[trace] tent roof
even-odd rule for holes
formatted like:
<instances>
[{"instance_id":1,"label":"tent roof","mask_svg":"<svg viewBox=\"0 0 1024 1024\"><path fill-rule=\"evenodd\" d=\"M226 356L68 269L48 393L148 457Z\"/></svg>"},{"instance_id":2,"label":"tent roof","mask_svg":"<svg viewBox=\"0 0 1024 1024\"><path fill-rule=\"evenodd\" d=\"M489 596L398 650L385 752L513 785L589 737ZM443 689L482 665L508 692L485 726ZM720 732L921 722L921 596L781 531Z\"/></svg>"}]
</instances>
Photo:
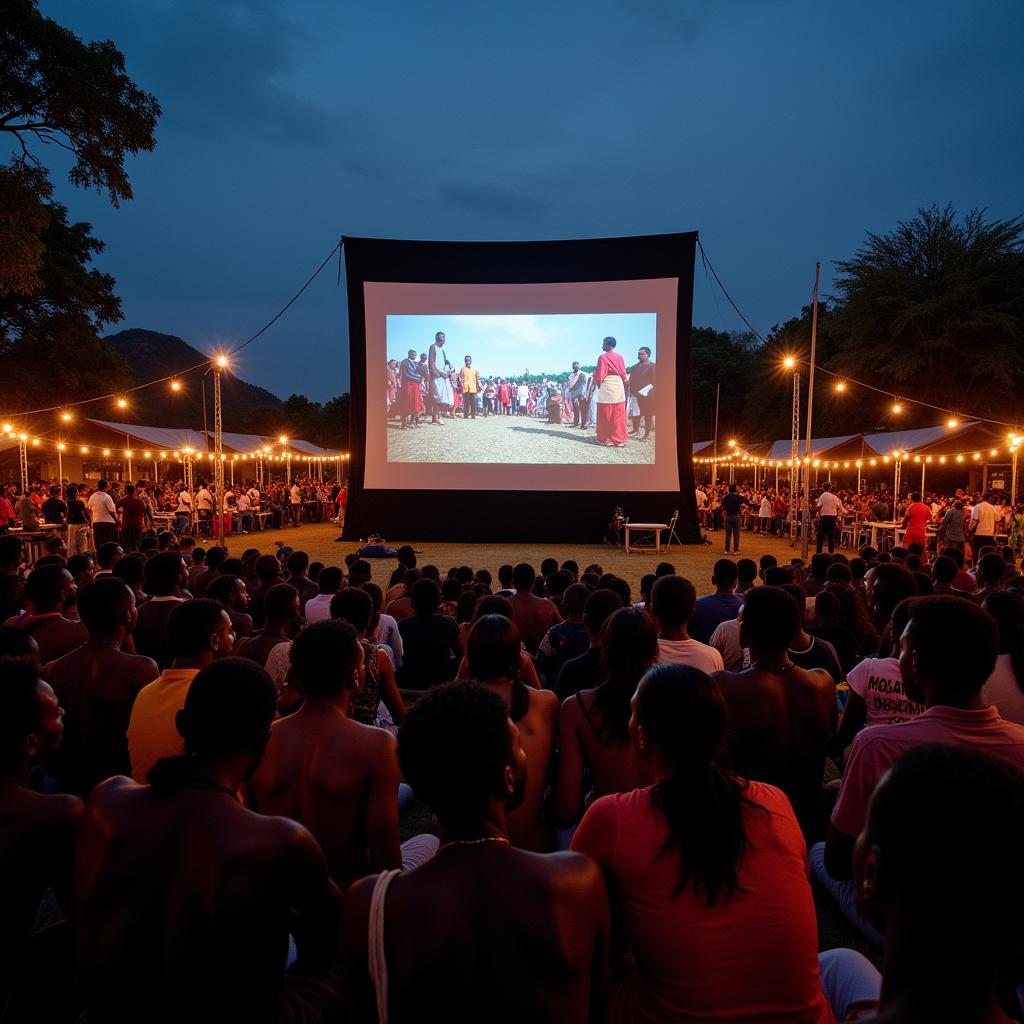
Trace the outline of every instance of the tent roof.
<instances>
[{"instance_id":1,"label":"tent roof","mask_svg":"<svg viewBox=\"0 0 1024 1024\"><path fill-rule=\"evenodd\" d=\"M341 454L340 451L318 447L309 442L302 440L289 440L287 446L306 455L317 456L331 456Z\"/></svg>"},{"instance_id":2,"label":"tent roof","mask_svg":"<svg viewBox=\"0 0 1024 1024\"><path fill-rule=\"evenodd\" d=\"M204 433L186 428L162 428L93 419L88 421L116 433L127 434L151 446L168 450L177 450L187 446L200 450L206 447Z\"/></svg>"},{"instance_id":3,"label":"tent roof","mask_svg":"<svg viewBox=\"0 0 1024 1024\"><path fill-rule=\"evenodd\" d=\"M811 455L818 455L845 444L858 437L858 434L824 438L811 438ZM792 438L774 441L769 450L767 457L774 460L789 460L792 455ZM806 453L806 437L798 441L798 452L802 458Z\"/></svg>"},{"instance_id":4,"label":"tent roof","mask_svg":"<svg viewBox=\"0 0 1024 1024\"><path fill-rule=\"evenodd\" d=\"M695 455L710 447L714 444L714 440L707 440L709 441L694 442L692 446L692 454Z\"/></svg>"},{"instance_id":5,"label":"tent roof","mask_svg":"<svg viewBox=\"0 0 1024 1024\"><path fill-rule=\"evenodd\" d=\"M865 444L875 452L884 455L896 450L913 452L927 447L947 438L957 436L980 425L977 421L969 421L954 427L943 425L878 433L865 435Z\"/></svg>"}]
</instances>

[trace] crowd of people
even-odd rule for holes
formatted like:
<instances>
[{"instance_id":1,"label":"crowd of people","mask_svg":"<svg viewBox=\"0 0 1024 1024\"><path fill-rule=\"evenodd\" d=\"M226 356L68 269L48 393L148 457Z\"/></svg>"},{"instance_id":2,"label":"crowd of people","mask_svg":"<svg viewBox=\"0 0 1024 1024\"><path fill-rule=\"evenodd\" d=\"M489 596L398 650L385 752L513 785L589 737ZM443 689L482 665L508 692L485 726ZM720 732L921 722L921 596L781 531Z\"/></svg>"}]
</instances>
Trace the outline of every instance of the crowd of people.
<instances>
[{"instance_id":1,"label":"crowd of people","mask_svg":"<svg viewBox=\"0 0 1024 1024\"><path fill-rule=\"evenodd\" d=\"M405 360L390 359L387 364L386 389L387 417L398 421L403 429L420 426L420 415L429 415L431 424L442 425L445 419L454 420L460 411L464 419L497 415L539 418L550 424L561 424L585 430L594 427L597 441L606 446L625 447L629 433L641 441L648 441L654 429L656 367L649 347L639 347L636 364L628 369L613 337L604 338L597 364L590 373L582 369L579 361L572 362L571 372L556 379L520 377L483 376L470 355L463 356L463 366L456 370L447 358L445 333L439 331L426 354L410 349Z\"/></svg>"},{"instance_id":2,"label":"crowd of people","mask_svg":"<svg viewBox=\"0 0 1024 1024\"><path fill-rule=\"evenodd\" d=\"M387 579L354 553L339 567L312 563L302 550L229 552L164 533L155 548L132 554L108 540L92 556L55 547L29 567L18 534L0 535L0 883L3 893L0 1011L4 1020L733 1021L991 1022L1021 1018L1019 935L1024 889L1017 859L1024 833L1024 580L1012 550L981 545L972 560L953 544L931 558L919 544L780 564L775 557L716 561L707 597L667 562L632 587L600 566L553 561L479 569L422 565L408 547ZM879 955L819 949L811 872ZM401 842L400 812L425 805L434 824Z\"/></svg>"},{"instance_id":3,"label":"crowd of people","mask_svg":"<svg viewBox=\"0 0 1024 1024\"><path fill-rule=\"evenodd\" d=\"M155 534L161 526L156 516L170 516L173 533L213 536L219 524L223 537L291 526L296 527L306 521L338 520L342 516L347 496L346 486L299 476L289 481L245 480L237 484L226 483L219 497L213 482L199 478L191 488L182 480L122 482L100 479L95 482L32 481L26 489L17 484L7 484L0 494L0 532L16 527L30 533L38 532L44 524L60 526L72 554L95 550L108 541L119 541L125 551L133 552L141 549L145 533Z\"/></svg>"}]
</instances>

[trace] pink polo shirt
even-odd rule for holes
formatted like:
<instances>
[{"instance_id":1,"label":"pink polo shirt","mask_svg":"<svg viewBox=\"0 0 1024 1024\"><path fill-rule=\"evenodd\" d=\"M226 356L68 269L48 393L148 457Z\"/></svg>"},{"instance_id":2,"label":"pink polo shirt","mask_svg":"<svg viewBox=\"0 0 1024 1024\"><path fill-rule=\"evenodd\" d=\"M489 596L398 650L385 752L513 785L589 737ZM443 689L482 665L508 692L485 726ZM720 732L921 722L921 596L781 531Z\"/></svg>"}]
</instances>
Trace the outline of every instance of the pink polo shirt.
<instances>
[{"instance_id":1,"label":"pink polo shirt","mask_svg":"<svg viewBox=\"0 0 1024 1024\"><path fill-rule=\"evenodd\" d=\"M1024 770L1024 727L1000 718L996 707L989 706L979 710L967 710L941 705L928 708L910 721L864 728L856 737L850 748L842 780L839 797L830 820L836 828L850 836L858 836L866 818L868 801L879 780L907 749L928 744L961 744L979 749L1010 762Z\"/></svg>"}]
</instances>

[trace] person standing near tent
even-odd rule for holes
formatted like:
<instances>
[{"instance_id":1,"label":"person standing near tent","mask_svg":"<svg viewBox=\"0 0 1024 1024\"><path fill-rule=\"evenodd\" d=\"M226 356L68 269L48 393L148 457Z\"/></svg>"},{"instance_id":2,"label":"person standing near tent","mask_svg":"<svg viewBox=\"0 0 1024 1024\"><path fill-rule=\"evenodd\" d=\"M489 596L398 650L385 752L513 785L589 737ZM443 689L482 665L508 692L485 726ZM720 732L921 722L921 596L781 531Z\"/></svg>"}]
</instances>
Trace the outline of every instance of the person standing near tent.
<instances>
[{"instance_id":1,"label":"person standing near tent","mask_svg":"<svg viewBox=\"0 0 1024 1024\"><path fill-rule=\"evenodd\" d=\"M443 368L438 365L438 354L441 353L443 358L443 348L446 339L443 332L436 332L434 343L430 346L428 354L429 382L431 402L431 424L440 425L439 415L450 415L453 404L453 396L452 387L447 368Z\"/></svg>"},{"instance_id":2,"label":"person standing near tent","mask_svg":"<svg viewBox=\"0 0 1024 1024\"><path fill-rule=\"evenodd\" d=\"M594 380L597 387L596 400L598 406L596 420L597 443L607 446L625 447L627 440L626 411L626 367L622 356L615 352L616 342L615 337L606 337L602 344L603 351L597 362Z\"/></svg>"}]
</instances>

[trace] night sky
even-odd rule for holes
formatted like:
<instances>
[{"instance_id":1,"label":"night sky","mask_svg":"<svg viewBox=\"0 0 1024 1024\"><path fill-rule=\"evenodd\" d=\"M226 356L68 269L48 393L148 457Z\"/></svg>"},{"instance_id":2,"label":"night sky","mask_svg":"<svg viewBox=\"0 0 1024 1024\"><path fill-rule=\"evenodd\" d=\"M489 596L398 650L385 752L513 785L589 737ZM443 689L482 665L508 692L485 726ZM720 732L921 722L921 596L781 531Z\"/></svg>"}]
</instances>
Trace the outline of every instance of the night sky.
<instances>
[{"instance_id":1,"label":"night sky","mask_svg":"<svg viewBox=\"0 0 1024 1024\"><path fill-rule=\"evenodd\" d=\"M932 202L1008 217L1024 212L1024 60L1024 5L1020 1L836 3L645 0L509 0L505 3L271 0L42 0L42 10L87 39L112 38L126 55L129 74L162 103L157 149L129 163L136 199L115 211L101 197L68 187L54 161L59 196L75 219L90 220L107 247L98 264L116 276L126 318L118 325L176 333L203 350L245 339L272 316L344 234L433 239L562 238L697 230L727 289L761 333L809 301L816 258L822 260L826 293L834 260L851 255L868 230L886 231ZM238 372L284 397L295 391L321 401L348 389L346 309L335 262L270 332L246 350ZM697 264L694 323L739 330L740 321Z\"/></svg>"}]
</instances>

